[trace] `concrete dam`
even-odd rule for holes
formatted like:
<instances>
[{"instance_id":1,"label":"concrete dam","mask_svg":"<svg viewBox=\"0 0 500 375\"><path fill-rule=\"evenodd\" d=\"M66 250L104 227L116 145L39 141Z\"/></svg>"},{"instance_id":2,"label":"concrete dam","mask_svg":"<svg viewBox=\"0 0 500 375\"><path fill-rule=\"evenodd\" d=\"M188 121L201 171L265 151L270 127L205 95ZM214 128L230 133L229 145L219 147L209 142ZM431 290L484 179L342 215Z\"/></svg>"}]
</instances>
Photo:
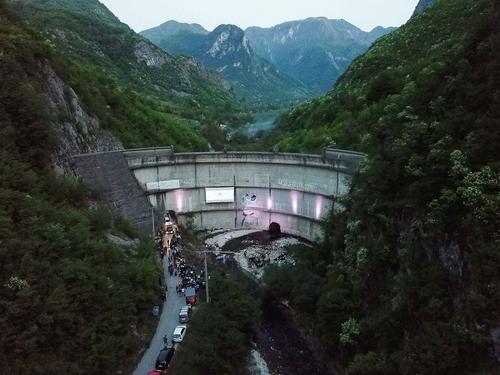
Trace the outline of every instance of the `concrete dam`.
<instances>
[{"instance_id":1,"label":"concrete dam","mask_svg":"<svg viewBox=\"0 0 500 375\"><path fill-rule=\"evenodd\" d=\"M298 236L310 240L322 238L320 221L333 207L338 197L348 190L346 178L354 173L364 155L360 153L326 148L321 155L254 152L226 152L176 153L170 148L152 148L78 156L74 159L78 172L86 182L103 192L103 196L117 213L127 217L136 225L151 230L152 206L158 214L168 210L175 210L180 224L189 225L197 229L268 229L271 223L278 223L282 232ZM142 189L142 204L138 206L137 201L130 210L126 198L138 200ZM119 179L118 183L110 181L106 183L107 178Z\"/></svg>"}]
</instances>

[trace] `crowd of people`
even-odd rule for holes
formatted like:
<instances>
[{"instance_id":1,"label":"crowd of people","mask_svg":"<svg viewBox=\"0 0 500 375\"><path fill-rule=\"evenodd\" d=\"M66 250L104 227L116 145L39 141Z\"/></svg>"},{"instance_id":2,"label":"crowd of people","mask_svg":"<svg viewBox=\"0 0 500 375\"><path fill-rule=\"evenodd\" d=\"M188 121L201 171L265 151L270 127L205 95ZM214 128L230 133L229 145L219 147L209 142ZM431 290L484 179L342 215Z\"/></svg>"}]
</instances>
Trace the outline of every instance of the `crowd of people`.
<instances>
[{"instance_id":1,"label":"crowd of people","mask_svg":"<svg viewBox=\"0 0 500 375\"><path fill-rule=\"evenodd\" d=\"M176 289L177 294L183 294L187 288L194 288L196 292L202 287L204 286L204 271L196 272L195 268L187 264L185 258L181 254L180 249L174 248L172 255L168 258L169 264L169 273L180 277L181 281L177 284Z\"/></svg>"},{"instance_id":2,"label":"crowd of people","mask_svg":"<svg viewBox=\"0 0 500 375\"><path fill-rule=\"evenodd\" d=\"M168 244L169 245L165 244L164 237L160 231L160 234L156 240L160 257L163 259L165 255L166 256L171 257L173 252L177 249L181 242L181 236L180 234L177 230L171 237Z\"/></svg>"},{"instance_id":3,"label":"crowd of people","mask_svg":"<svg viewBox=\"0 0 500 375\"><path fill-rule=\"evenodd\" d=\"M205 285L203 270L197 272L195 268L187 263L182 253L182 239L180 234L176 225L173 224L169 216L166 216L164 224L160 229L156 240L158 248L159 254L162 259L166 256L168 261L168 265L167 268L170 276L179 276L181 280L176 286L176 293L180 295L184 294L186 289L190 288L194 288L196 292ZM168 236L168 242L165 241L166 235L170 230L170 228L175 228L175 232ZM165 285L164 293L162 293L162 299L166 299L166 293L167 289Z\"/></svg>"}]
</instances>

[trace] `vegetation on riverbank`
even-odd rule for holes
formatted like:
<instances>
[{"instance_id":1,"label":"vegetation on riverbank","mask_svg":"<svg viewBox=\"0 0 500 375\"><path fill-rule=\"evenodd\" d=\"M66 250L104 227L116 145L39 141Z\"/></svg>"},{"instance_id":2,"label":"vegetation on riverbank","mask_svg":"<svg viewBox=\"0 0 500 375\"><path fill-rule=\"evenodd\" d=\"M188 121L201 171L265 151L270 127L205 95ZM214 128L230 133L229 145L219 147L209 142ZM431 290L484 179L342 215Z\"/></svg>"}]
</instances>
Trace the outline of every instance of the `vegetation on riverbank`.
<instances>
[{"instance_id":1,"label":"vegetation on riverbank","mask_svg":"<svg viewBox=\"0 0 500 375\"><path fill-rule=\"evenodd\" d=\"M201 302L197 308L188 329L188 333L184 341L177 351L169 371L175 374L209 375L224 374L246 374L246 365L257 323L260 319L260 313L258 291L250 280L236 272L227 272L214 262L210 266L210 304Z\"/></svg>"}]
</instances>

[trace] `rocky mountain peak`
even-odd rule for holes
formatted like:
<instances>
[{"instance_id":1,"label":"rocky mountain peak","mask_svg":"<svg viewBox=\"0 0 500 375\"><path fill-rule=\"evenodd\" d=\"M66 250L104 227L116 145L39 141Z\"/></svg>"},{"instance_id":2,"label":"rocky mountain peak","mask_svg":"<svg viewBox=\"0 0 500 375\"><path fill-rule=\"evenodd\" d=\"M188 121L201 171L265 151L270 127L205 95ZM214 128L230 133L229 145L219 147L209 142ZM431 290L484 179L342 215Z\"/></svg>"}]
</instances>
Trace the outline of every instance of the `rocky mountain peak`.
<instances>
[{"instance_id":1,"label":"rocky mountain peak","mask_svg":"<svg viewBox=\"0 0 500 375\"><path fill-rule=\"evenodd\" d=\"M211 32L214 34L220 33L223 32L227 32L229 33L239 35L237 34L244 35L244 31L242 29L235 25L231 24L222 24L218 26Z\"/></svg>"},{"instance_id":2,"label":"rocky mountain peak","mask_svg":"<svg viewBox=\"0 0 500 375\"><path fill-rule=\"evenodd\" d=\"M236 53L251 56L253 53L251 49L250 44L243 30L234 25L220 25L210 33L211 39L211 45L206 53L214 58L222 58L230 54Z\"/></svg>"}]
</instances>

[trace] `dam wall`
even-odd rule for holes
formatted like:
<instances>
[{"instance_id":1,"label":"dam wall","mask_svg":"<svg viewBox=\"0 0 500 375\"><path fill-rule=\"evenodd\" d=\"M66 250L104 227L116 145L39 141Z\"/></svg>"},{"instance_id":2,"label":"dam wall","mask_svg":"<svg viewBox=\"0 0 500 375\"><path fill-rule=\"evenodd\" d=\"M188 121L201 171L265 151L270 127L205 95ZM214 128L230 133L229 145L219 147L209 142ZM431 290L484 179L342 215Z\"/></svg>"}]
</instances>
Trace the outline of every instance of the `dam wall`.
<instances>
[{"instance_id":1,"label":"dam wall","mask_svg":"<svg viewBox=\"0 0 500 375\"><path fill-rule=\"evenodd\" d=\"M334 207L337 198L348 191L348 178L353 174L364 155L359 153L332 149L325 149L322 155L252 152L174 153L171 148L124 150L123 155L131 172L152 206L160 212L174 209L181 224L190 225L197 229L268 229L270 223L278 223L282 231L314 241L322 238L321 219Z\"/></svg>"}]
</instances>

